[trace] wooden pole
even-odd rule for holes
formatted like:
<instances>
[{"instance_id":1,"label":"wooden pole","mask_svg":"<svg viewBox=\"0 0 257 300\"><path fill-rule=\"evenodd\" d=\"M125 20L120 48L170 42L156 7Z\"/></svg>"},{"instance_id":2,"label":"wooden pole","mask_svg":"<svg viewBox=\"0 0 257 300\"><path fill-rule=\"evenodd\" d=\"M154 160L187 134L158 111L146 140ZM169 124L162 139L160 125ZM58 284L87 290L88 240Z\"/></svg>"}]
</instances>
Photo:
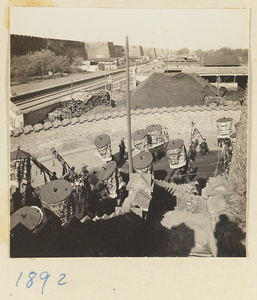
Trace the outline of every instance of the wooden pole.
<instances>
[{"instance_id":1,"label":"wooden pole","mask_svg":"<svg viewBox=\"0 0 257 300\"><path fill-rule=\"evenodd\" d=\"M104 62L104 68L103 72L104 70L105 82L105 95L106 93L107 88L106 79L105 66L105 59Z\"/></svg>"},{"instance_id":2,"label":"wooden pole","mask_svg":"<svg viewBox=\"0 0 257 300\"><path fill-rule=\"evenodd\" d=\"M73 98L73 80L71 78L71 101Z\"/></svg>"},{"instance_id":3,"label":"wooden pole","mask_svg":"<svg viewBox=\"0 0 257 300\"><path fill-rule=\"evenodd\" d=\"M126 35L126 101L127 119L127 124L128 142L128 156L129 170L129 174L132 173L133 173L132 158L132 154L131 137L131 124L130 105L130 91L129 72L129 51L128 38Z\"/></svg>"}]
</instances>

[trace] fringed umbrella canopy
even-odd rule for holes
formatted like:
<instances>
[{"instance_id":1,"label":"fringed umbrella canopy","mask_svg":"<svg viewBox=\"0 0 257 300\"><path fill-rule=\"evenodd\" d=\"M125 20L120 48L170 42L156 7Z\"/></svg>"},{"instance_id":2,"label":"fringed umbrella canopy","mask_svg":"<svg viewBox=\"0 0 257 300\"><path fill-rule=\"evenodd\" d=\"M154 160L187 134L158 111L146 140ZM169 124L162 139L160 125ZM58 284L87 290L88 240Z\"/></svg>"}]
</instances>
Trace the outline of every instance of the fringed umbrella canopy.
<instances>
[{"instance_id":1,"label":"fringed umbrella canopy","mask_svg":"<svg viewBox=\"0 0 257 300\"><path fill-rule=\"evenodd\" d=\"M26 159L32 156L31 155L31 154L22 150L21 151L19 146L18 149L12 152L11 151L10 158L11 160Z\"/></svg>"}]
</instances>

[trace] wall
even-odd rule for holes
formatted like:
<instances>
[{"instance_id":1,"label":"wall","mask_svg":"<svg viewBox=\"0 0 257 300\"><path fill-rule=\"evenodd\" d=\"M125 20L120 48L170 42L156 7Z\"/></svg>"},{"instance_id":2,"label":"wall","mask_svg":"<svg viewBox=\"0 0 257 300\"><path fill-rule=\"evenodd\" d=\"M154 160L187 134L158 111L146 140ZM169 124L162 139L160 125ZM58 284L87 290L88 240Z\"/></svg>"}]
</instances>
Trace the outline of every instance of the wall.
<instances>
[{"instance_id":1,"label":"wall","mask_svg":"<svg viewBox=\"0 0 257 300\"><path fill-rule=\"evenodd\" d=\"M11 129L19 127L23 127L24 126L24 122L23 115L21 111L15 104L10 101L10 127Z\"/></svg>"},{"instance_id":2,"label":"wall","mask_svg":"<svg viewBox=\"0 0 257 300\"><path fill-rule=\"evenodd\" d=\"M118 140L123 136L127 139L127 128L126 111L115 111L103 113L93 114L71 119L66 119L62 121L49 122L44 124L29 125L22 128L14 129L10 132L11 138L11 151L16 150L18 145L24 150L34 154L38 157L43 156L48 152L51 147L55 147L58 152L63 152L74 149L93 146L94 139L100 134L106 133L111 136L112 141ZM206 138L210 149L217 149L217 137L216 120L224 116L233 118L233 124L238 123L240 116L240 108L237 106L226 106L222 107L218 106L211 107L203 106L194 106L192 107L160 108L131 111L132 132L138 129L145 128L149 125L154 124L160 124L168 128L170 139L181 138L185 140L186 147L188 146L189 138L189 128L193 120L205 139Z\"/></svg>"},{"instance_id":3,"label":"wall","mask_svg":"<svg viewBox=\"0 0 257 300\"><path fill-rule=\"evenodd\" d=\"M38 123L38 122L42 122L48 115L51 112L55 109L61 106L61 104L58 100L58 102L47 106L45 106L39 109L35 110L23 115L24 121L24 126L29 125L34 125Z\"/></svg>"},{"instance_id":4,"label":"wall","mask_svg":"<svg viewBox=\"0 0 257 300\"><path fill-rule=\"evenodd\" d=\"M35 37L34 36L16 35L12 34L10 37L11 42L10 45L10 50L11 56L17 55L24 55L28 53L26 52L32 51L32 52L36 51L40 51L47 48L51 49L55 51L57 55L80 55L86 59L86 55L87 56L83 42L73 41L54 39Z\"/></svg>"},{"instance_id":5,"label":"wall","mask_svg":"<svg viewBox=\"0 0 257 300\"><path fill-rule=\"evenodd\" d=\"M247 118L248 112L248 91L247 89L244 99L242 107L242 111L239 125L236 134L236 142L234 146L233 155L230 167L230 172L229 176L233 181L235 188L240 194L246 195L247 189L247 160L248 138L247 140L248 126Z\"/></svg>"},{"instance_id":6,"label":"wall","mask_svg":"<svg viewBox=\"0 0 257 300\"><path fill-rule=\"evenodd\" d=\"M209 178L205 188L202 192L202 196L206 197L206 210L205 214L206 220L206 229L209 233L209 242L212 252L215 257L246 257L246 209L245 198L237 193L234 189L231 180L219 175L220 176Z\"/></svg>"}]
</instances>

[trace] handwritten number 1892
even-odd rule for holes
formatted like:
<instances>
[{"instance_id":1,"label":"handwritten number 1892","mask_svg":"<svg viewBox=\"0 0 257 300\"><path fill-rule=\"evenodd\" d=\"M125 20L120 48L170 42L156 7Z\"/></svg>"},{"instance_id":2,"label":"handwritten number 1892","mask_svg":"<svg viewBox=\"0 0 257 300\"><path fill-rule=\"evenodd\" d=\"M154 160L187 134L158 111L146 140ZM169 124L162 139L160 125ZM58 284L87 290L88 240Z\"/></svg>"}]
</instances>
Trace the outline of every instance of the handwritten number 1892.
<instances>
[{"instance_id":1,"label":"handwritten number 1892","mask_svg":"<svg viewBox=\"0 0 257 300\"><path fill-rule=\"evenodd\" d=\"M30 272L29 275L30 280L27 282L26 287L29 288L33 285L33 280L36 276L38 274L34 272Z\"/></svg>"},{"instance_id":2,"label":"handwritten number 1892","mask_svg":"<svg viewBox=\"0 0 257 300\"><path fill-rule=\"evenodd\" d=\"M51 275L47 272L45 271L40 273L39 278L44 281L43 285L42 286L41 293L44 294L44 288L47 281L50 276ZM26 287L29 288L32 286L37 275L38 274L34 272L30 272L28 275L29 279L26 284ZM63 281L66 276L63 272L62 274L58 275L61 277L58 282L57 281L58 285L64 285L68 282L63 282ZM23 272L21 272L18 279L16 283L16 287L18 287L19 281L20 281L23 274Z\"/></svg>"}]
</instances>

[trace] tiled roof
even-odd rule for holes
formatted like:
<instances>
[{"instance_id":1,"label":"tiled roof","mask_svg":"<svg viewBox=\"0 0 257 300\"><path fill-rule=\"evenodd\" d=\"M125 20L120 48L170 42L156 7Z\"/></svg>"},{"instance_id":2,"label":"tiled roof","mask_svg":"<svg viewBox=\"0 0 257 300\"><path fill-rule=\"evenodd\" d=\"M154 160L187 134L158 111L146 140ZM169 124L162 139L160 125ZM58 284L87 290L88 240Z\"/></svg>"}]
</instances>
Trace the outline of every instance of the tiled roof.
<instances>
[{"instance_id":1,"label":"tiled roof","mask_svg":"<svg viewBox=\"0 0 257 300\"><path fill-rule=\"evenodd\" d=\"M239 66L240 64L238 57L235 55L214 55L212 56L206 56L204 60L205 67L206 66Z\"/></svg>"}]
</instances>

